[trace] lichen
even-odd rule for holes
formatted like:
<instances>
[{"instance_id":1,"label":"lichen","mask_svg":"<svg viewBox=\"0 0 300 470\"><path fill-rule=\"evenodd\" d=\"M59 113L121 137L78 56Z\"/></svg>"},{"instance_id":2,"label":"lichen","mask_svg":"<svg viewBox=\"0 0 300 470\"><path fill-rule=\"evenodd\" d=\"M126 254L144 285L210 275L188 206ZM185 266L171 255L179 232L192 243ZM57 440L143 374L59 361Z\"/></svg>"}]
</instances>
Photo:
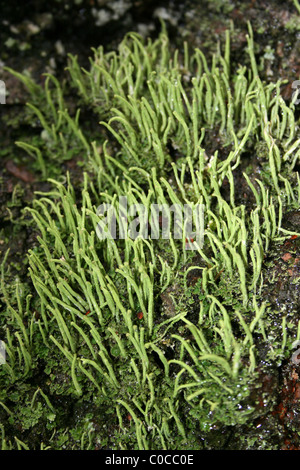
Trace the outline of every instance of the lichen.
<instances>
[{"instance_id":1,"label":"lichen","mask_svg":"<svg viewBox=\"0 0 300 470\"><path fill-rule=\"evenodd\" d=\"M24 212L39 235L28 254L28 283L8 281L5 258L2 264L2 291L5 311L0 320L8 360L0 369L0 411L3 448L24 448L195 449L214 447L218 429L243 429L276 409L276 393L270 393L269 383L275 384L273 370L289 359L293 342L300 339L300 329L293 310L286 312L279 303L275 313L271 299L265 295L268 262L276 247L298 235L298 227L284 228L285 215L300 204L300 180L296 170L299 156L299 122L295 116L295 102L286 103L280 93L281 82L267 83L261 79L255 55L252 27L249 23L246 58L252 67L231 65L230 31L225 33L224 46L210 61L200 50L190 51L186 42L181 53L172 51L165 31L154 41L145 41L135 33L127 34L116 52L104 52L103 48L95 49L89 70L82 71L75 56L69 55L70 82L79 97L79 103L101 120L101 128L96 130L81 122L79 109L68 109L63 89L55 77L48 74L44 89L29 78L9 71L22 80L32 95L28 111L42 126L41 137L34 141L18 142L18 146L28 152L45 179L54 163L81 154L84 173L81 189L73 186L69 172L63 182L50 178L50 190L37 192L32 205ZM97 229L100 220L97 208L102 204L110 204L117 210L121 196L127 196L129 204L205 205L205 234L203 247L183 232L181 239L98 239ZM255 447L258 441L251 430L245 439L237 433L236 448ZM236 199L237 181L241 181L252 198L251 205ZM254 177L249 162L253 151L262 168ZM188 244L194 244L195 250L186 250ZM273 269L274 283L279 272ZM149 227L151 218L143 221Z\"/></svg>"}]
</instances>

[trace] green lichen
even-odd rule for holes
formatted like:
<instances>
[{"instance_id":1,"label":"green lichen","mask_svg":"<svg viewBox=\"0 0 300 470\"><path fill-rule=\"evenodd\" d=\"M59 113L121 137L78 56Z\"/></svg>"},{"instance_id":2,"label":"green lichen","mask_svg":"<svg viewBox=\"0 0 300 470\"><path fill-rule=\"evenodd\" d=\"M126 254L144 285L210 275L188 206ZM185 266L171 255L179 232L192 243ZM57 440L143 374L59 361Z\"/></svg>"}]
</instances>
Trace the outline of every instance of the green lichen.
<instances>
[{"instance_id":1,"label":"green lichen","mask_svg":"<svg viewBox=\"0 0 300 470\"><path fill-rule=\"evenodd\" d=\"M19 76L32 94L30 112L38 118L43 129L40 142L17 142L36 160L42 175L46 178L48 162L70 158L76 151L81 154L85 169L81 190L74 187L69 175L63 183L50 179L52 189L46 193L38 192L32 206L26 210L41 235L29 253L28 285L16 284L15 293L5 285L5 258L2 267L2 291L6 309L0 324L7 350L8 361L0 367L2 448L35 448L186 449L212 448L215 430L221 427L242 427L273 409L274 397L261 390L261 374L266 363L277 366L290 354L292 342L300 337L297 321L287 322L286 316L274 327L271 304L263 298L264 260L272 245L280 243L298 232L282 228L283 214L300 201L300 180L295 171L299 156L299 129L293 101L286 103L280 95L280 82L266 84L260 79L254 51L253 34L250 24L246 47L251 69L241 65L234 71L231 66L230 33L226 33L224 47L209 62L200 50L191 51L184 45L182 54L171 51L165 31L154 41L144 42L137 34L128 34L116 52L104 53L103 48L95 49L89 70L81 70L75 57L70 56L69 74L83 105L102 121L97 140L82 131L78 111L71 113L65 109L64 92L54 77L48 75L44 90L27 78ZM98 206L107 202L118 209L120 196L127 196L129 204L205 205L205 234L203 247L193 241L196 250L187 251L185 231L180 239L97 239ZM264 165L261 180L240 169L248 154L255 151ZM254 202L250 208L236 201L236 178L243 173L243 185L251 192ZM208 153L211 129L216 131L221 148ZM263 343L266 351L263 361L259 352ZM237 448L243 448L244 439L238 439Z\"/></svg>"}]
</instances>

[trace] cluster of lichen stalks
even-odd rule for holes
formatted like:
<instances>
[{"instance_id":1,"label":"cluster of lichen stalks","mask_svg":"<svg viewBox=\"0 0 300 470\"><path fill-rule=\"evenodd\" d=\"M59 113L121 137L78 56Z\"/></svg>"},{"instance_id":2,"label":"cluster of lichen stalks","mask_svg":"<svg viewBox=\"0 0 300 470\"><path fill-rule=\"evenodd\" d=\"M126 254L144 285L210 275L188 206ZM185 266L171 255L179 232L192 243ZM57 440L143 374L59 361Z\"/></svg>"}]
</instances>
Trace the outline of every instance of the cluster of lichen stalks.
<instances>
[{"instance_id":1,"label":"cluster of lichen stalks","mask_svg":"<svg viewBox=\"0 0 300 470\"><path fill-rule=\"evenodd\" d=\"M105 53L101 47L94 52L89 71L80 69L76 57L70 56L69 71L72 84L80 95L81 103L99 117L103 129L98 141L91 141L82 128L78 109L75 115L68 110L60 84L55 77L48 75L43 89L28 78L11 71L25 83L32 96L29 112L42 124L41 146L22 141L16 143L35 158L42 175L46 178L48 163L77 154L84 156L86 168L81 196L68 177L64 183L51 180L53 191L38 194L32 207L28 209L40 233L36 247L29 252L30 276L34 288L30 294L17 284L15 296L6 291L4 271L5 261L2 266L2 289L7 305L4 317L7 362L0 367L1 403L4 419L2 425L2 448L31 448L30 442L15 436L14 441L5 435L14 425L14 410L3 392L17 384L29 383L41 359L45 365L44 376L34 394L27 399L28 412L37 417L32 426L42 423L48 431L43 434L41 448L66 448L159 449L201 448L204 438L214 426L237 426L252 420L257 410L249 397L256 384L258 363L257 341L270 346L268 360L279 363L293 341L300 338L300 328L288 330L285 316L270 340L268 328L269 305L259 297L263 280L263 260L271 242L279 242L294 234L283 229L281 223L284 211L300 204L300 176L291 177L300 153L299 129L294 117L295 99L287 104L280 95L281 82L266 84L260 80L256 64L252 31L249 24L247 53L250 65L232 70L230 58L230 32L226 33L224 52L220 48L209 64L200 49L190 54L186 43L182 52L172 52L165 33L146 43L136 34L128 34L116 52ZM127 196L129 204L188 204L192 208L199 203L205 206L205 245L187 252L184 230L182 240L114 239L99 240L96 234L98 205L108 202L118 209L119 196ZM236 204L234 181L245 152L257 140L264 143L266 173L270 174L269 183L243 175L254 195L255 203L251 209ZM57 395L68 397L83 406L91 405L89 417L81 421L80 435L62 428L60 412L54 401ZM206 136L212 128L218 135L227 156L208 155L205 148ZM174 285L175 312L170 314L161 307L161 295ZM225 179L229 187L228 199L222 195ZM109 141L100 141L106 127ZM188 281L192 272L197 286Z\"/></svg>"}]
</instances>

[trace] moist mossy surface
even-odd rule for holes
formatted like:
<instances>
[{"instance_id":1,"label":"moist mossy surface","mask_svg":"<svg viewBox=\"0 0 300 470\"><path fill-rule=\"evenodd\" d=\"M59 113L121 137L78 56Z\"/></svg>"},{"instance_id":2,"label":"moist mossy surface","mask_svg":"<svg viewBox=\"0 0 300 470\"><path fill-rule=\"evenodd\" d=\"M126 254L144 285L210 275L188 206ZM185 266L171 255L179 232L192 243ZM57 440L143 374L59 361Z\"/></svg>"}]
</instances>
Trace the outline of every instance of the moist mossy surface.
<instances>
[{"instance_id":1,"label":"moist mossy surface","mask_svg":"<svg viewBox=\"0 0 300 470\"><path fill-rule=\"evenodd\" d=\"M0 206L1 293L0 338L6 345L6 364L0 364L0 428L2 449L119 449L262 450L299 449L299 361L295 354L300 339L299 316L300 241L299 109L292 84L300 78L299 48L300 16L296 1L237 2L233 1L140 2L82 2L30 2L13 12L6 4L1 32L1 76L7 87L7 103L1 106L1 171ZM203 247L184 233L182 239L100 240L97 236L98 206L111 203L117 211L119 196L126 196L130 204L204 205L205 234ZM151 229L151 219L143 222Z\"/></svg>"}]
</instances>

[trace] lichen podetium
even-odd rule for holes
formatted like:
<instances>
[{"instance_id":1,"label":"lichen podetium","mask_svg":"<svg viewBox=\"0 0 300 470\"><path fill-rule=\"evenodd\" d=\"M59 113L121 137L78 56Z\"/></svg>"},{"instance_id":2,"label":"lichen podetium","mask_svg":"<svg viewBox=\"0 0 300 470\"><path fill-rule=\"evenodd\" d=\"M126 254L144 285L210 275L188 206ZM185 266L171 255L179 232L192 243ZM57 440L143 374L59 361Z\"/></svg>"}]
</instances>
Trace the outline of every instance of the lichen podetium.
<instances>
[{"instance_id":1,"label":"lichen podetium","mask_svg":"<svg viewBox=\"0 0 300 470\"><path fill-rule=\"evenodd\" d=\"M231 63L230 32L225 33L224 48L209 59L198 49L191 51L185 43L182 53L172 51L165 31L154 41L145 41L134 32L125 36L117 51L105 53L102 47L94 49L89 70L82 70L74 56L70 55L68 68L71 85L78 94L80 106L89 109L100 122L98 134L88 132L88 126L81 126L79 108L75 113L68 110L63 91L55 77L48 75L44 90L29 79L11 71L26 84L32 96L28 111L36 116L43 127L42 142L17 142L35 161L42 175L46 177L54 161L69 159L78 152L82 157L84 173L81 189L74 186L68 173L64 182L49 178L52 189L46 193L38 192L27 214L40 234L35 245L28 253L30 279L26 285L18 283L14 292L5 281L5 259L2 265L2 290L7 309L0 323L5 335L7 362L0 366L2 448L198 449L214 447L218 429L242 430L274 409L275 393L264 393L266 370L279 366L291 356L293 342L300 339L297 313L278 311L279 321L274 322L274 306L262 295L267 258L271 249L299 233L282 227L285 213L299 208L300 182L297 167L300 151L299 119L295 118L295 103L286 103L280 94L281 82L265 83L260 78L255 58L253 32L249 23L247 52L251 67L240 65L235 70ZM202 248L183 234L182 239L98 239L96 232L98 223L97 206L106 203L118 209L119 196L126 196L130 204L205 205L205 234ZM251 171L251 154L259 151L263 167L259 177ZM245 199L237 198L238 184L243 184ZM237 432L236 447L243 448L247 445ZM195 249L186 251L186 243L192 243Z\"/></svg>"}]
</instances>

